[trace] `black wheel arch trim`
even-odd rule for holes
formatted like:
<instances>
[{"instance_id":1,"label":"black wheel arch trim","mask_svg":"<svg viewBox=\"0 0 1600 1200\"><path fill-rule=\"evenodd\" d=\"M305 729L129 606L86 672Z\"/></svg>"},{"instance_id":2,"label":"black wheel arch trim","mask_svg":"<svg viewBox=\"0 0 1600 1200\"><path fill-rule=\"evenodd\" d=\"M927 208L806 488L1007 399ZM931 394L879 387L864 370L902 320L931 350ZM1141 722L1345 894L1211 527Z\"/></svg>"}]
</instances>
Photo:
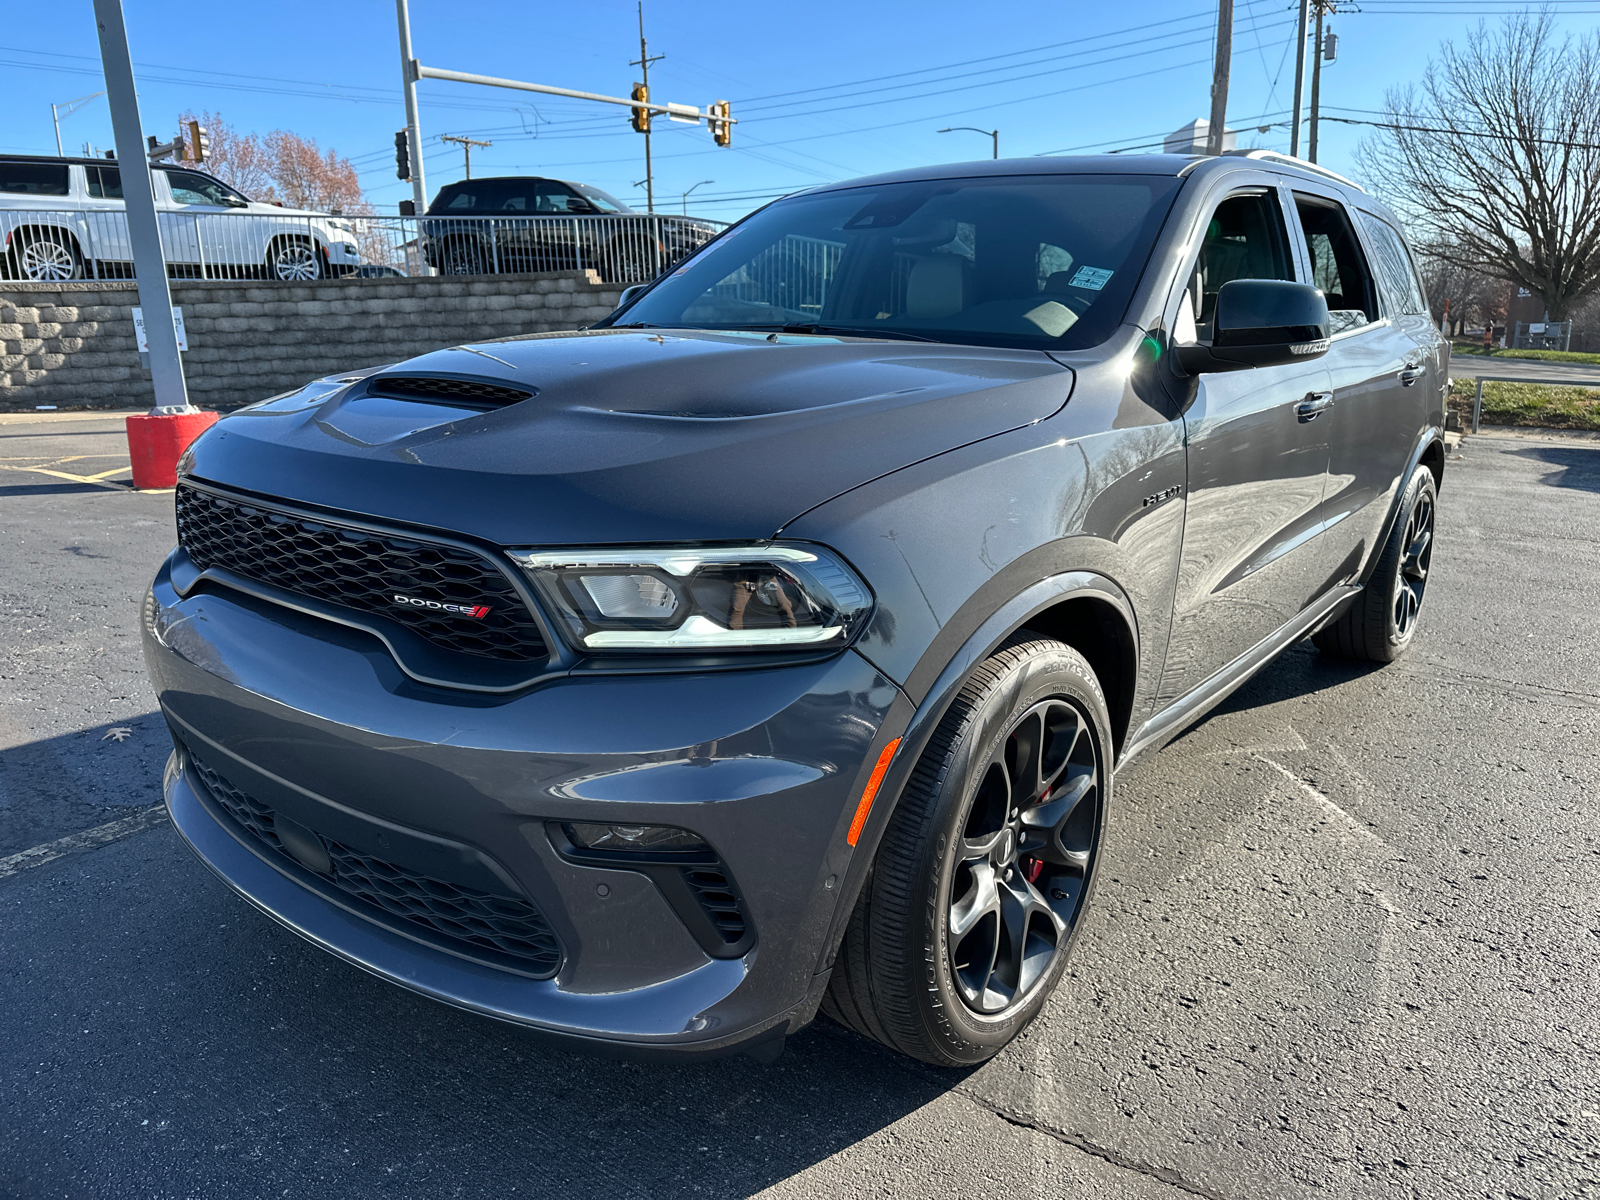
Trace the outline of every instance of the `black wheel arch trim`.
<instances>
[{"instance_id":1,"label":"black wheel arch trim","mask_svg":"<svg viewBox=\"0 0 1600 1200\"><path fill-rule=\"evenodd\" d=\"M1400 477L1381 533L1368 549L1366 558L1356 582L1363 587L1369 582L1395 524L1401 514L1401 507L1414 474L1419 467L1425 467L1434 473L1436 490L1442 490L1443 478L1443 466L1448 457L1443 439L1442 426L1430 425L1423 429ZM1424 462L1436 449L1439 466Z\"/></svg>"},{"instance_id":2,"label":"black wheel arch trim","mask_svg":"<svg viewBox=\"0 0 1600 1200\"><path fill-rule=\"evenodd\" d=\"M918 701L904 691L896 699L863 764L852 795L858 797L883 748L898 737L899 744L843 875L840 893L816 969L820 973L830 970L850 917L868 877L881 839L926 745L972 670L1032 619L1067 600L1086 598L1109 603L1127 624L1137 656L1137 626L1133 605L1121 588L1109 578L1094 571L1076 570L1059 573L1034 583L991 612L965 640Z\"/></svg>"}]
</instances>

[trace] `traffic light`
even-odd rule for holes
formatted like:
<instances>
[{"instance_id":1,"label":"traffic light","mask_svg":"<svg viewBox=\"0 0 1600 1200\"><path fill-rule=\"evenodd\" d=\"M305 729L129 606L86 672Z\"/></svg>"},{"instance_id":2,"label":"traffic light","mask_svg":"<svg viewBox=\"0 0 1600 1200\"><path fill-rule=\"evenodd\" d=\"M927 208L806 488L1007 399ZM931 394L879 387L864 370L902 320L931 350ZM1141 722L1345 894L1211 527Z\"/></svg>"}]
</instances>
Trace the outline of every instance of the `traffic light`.
<instances>
[{"instance_id":1,"label":"traffic light","mask_svg":"<svg viewBox=\"0 0 1600 1200\"><path fill-rule=\"evenodd\" d=\"M196 163L203 163L209 158L211 145L208 130L196 121L190 121L188 125L191 156Z\"/></svg>"},{"instance_id":2,"label":"traffic light","mask_svg":"<svg viewBox=\"0 0 1600 1200\"><path fill-rule=\"evenodd\" d=\"M651 111L646 108L632 108L630 124L634 132L645 133L650 132L651 118ZM644 83L634 83L630 97L633 101L643 103L649 101L649 89Z\"/></svg>"},{"instance_id":3,"label":"traffic light","mask_svg":"<svg viewBox=\"0 0 1600 1200\"><path fill-rule=\"evenodd\" d=\"M731 107L729 101L721 100L708 106L708 123L716 145L727 148L731 143Z\"/></svg>"},{"instance_id":4,"label":"traffic light","mask_svg":"<svg viewBox=\"0 0 1600 1200\"><path fill-rule=\"evenodd\" d=\"M394 138L397 179L409 181L412 176L408 131L403 129L396 132Z\"/></svg>"}]
</instances>

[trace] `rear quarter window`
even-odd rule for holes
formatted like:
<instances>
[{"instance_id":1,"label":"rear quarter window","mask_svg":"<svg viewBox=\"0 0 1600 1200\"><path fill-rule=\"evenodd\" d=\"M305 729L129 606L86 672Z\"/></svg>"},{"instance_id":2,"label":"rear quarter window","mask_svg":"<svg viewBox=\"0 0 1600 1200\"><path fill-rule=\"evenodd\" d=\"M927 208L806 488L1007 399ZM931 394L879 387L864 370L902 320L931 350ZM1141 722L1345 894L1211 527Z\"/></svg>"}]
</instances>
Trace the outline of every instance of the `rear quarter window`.
<instances>
[{"instance_id":1,"label":"rear quarter window","mask_svg":"<svg viewBox=\"0 0 1600 1200\"><path fill-rule=\"evenodd\" d=\"M1393 313L1413 315L1427 313L1426 302L1412 261L1399 233L1385 221L1367 212L1358 210L1362 227L1373 247L1380 286Z\"/></svg>"},{"instance_id":2,"label":"rear quarter window","mask_svg":"<svg viewBox=\"0 0 1600 1200\"><path fill-rule=\"evenodd\" d=\"M66 196L69 192L69 177L67 164L29 163L0 161L0 193L53 196Z\"/></svg>"}]
</instances>

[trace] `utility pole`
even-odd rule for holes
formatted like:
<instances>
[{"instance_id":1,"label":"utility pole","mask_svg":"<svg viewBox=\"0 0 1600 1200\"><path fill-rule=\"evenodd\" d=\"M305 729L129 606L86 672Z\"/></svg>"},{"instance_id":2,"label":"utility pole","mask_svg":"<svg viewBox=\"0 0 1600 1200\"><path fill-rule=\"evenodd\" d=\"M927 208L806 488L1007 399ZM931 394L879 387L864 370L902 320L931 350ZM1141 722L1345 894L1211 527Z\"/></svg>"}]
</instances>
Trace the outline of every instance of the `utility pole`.
<instances>
[{"instance_id":1,"label":"utility pole","mask_svg":"<svg viewBox=\"0 0 1600 1200\"><path fill-rule=\"evenodd\" d=\"M411 35L407 0L396 0L400 51L408 137L408 148L415 214L420 216L426 211L427 201L422 148L416 90L417 78L412 50Z\"/></svg>"},{"instance_id":2,"label":"utility pole","mask_svg":"<svg viewBox=\"0 0 1600 1200\"><path fill-rule=\"evenodd\" d=\"M1214 76L1211 99L1211 110L1207 141L1207 154L1215 156L1222 154L1230 75L1233 14L1233 0L1218 0L1217 40L1214 63Z\"/></svg>"},{"instance_id":3,"label":"utility pole","mask_svg":"<svg viewBox=\"0 0 1600 1200\"><path fill-rule=\"evenodd\" d=\"M1290 144L1290 156L1299 158L1304 94L1305 59L1308 35L1310 0L1299 0L1298 37L1293 95L1293 113Z\"/></svg>"},{"instance_id":4,"label":"utility pole","mask_svg":"<svg viewBox=\"0 0 1600 1200\"><path fill-rule=\"evenodd\" d=\"M191 410L187 394L154 201L151 173L146 155L121 0L94 0L94 9L126 209L126 223L133 256L137 289L147 338L156 409Z\"/></svg>"},{"instance_id":5,"label":"utility pole","mask_svg":"<svg viewBox=\"0 0 1600 1200\"><path fill-rule=\"evenodd\" d=\"M641 51L641 59L628 65L640 65L643 77L644 96L648 99L649 91L648 75L650 63L664 59L665 55L658 55L653 58L648 55L642 12L642 0L638 0L638 17ZM651 153L651 132L646 109L646 118L644 125L647 204L647 212L654 213L653 192L653 171Z\"/></svg>"},{"instance_id":6,"label":"utility pole","mask_svg":"<svg viewBox=\"0 0 1600 1200\"><path fill-rule=\"evenodd\" d=\"M440 135L440 141L461 144L465 153L465 176L466 180L471 180L470 165L470 152L473 147L487 148L492 146L493 142L476 140L469 137L458 135Z\"/></svg>"},{"instance_id":7,"label":"utility pole","mask_svg":"<svg viewBox=\"0 0 1600 1200\"><path fill-rule=\"evenodd\" d=\"M1324 15L1334 10L1332 0L1313 0L1315 11L1315 40L1313 44L1313 58L1310 106L1308 159L1315 164L1318 160L1320 89L1320 78L1324 54Z\"/></svg>"}]
</instances>

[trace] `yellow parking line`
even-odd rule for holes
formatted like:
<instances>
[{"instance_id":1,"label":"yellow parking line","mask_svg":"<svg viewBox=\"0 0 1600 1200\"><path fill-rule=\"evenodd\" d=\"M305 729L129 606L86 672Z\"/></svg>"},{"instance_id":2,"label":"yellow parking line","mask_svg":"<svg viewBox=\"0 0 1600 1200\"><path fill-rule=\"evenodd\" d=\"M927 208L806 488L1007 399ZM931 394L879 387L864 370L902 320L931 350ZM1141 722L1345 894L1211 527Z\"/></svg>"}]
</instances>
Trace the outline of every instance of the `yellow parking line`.
<instances>
[{"instance_id":1,"label":"yellow parking line","mask_svg":"<svg viewBox=\"0 0 1600 1200\"><path fill-rule=\"evenodd\" d=\"M109 490L126 491L131 489L123 485L105 482L103 477L124 469L120 467L93 477L52 470L42 467L23 467L0 464L0 470L15 471L40 474L77 483L98 486Z\"/></svg>"},{"instance_id":2,"label":"yellow parking line","mask_svg":"<svg viewBox=\"0 0 1600 1200\"><path fill-rule=\"evenodd\" d=\"M84 477L92 481L97 482L103 480L112 475L131 470L131 465L127 464L123 464L105 471L93 475Z\"/></svg>"}]
</instances>

